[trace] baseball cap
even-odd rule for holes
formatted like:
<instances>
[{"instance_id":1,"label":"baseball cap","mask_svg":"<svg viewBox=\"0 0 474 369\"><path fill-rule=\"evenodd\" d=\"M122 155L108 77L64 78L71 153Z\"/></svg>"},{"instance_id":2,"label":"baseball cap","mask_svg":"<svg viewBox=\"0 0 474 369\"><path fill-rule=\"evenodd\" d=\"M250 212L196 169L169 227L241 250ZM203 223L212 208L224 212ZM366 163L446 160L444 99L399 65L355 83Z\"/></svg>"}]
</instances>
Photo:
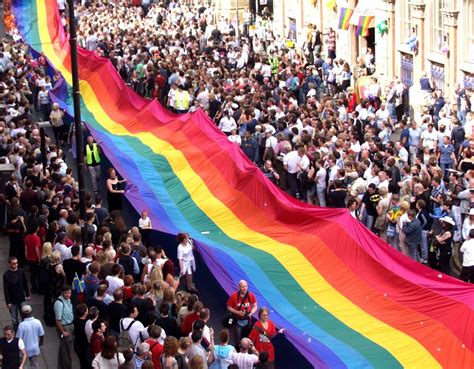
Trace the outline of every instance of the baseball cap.
<instances>
[{"instance_id":1,"label":"baseball cap","mask_svg":"<svg viewBox=\"0 0 474 369\"><path fill-rule=\"evenodd\" d=\"M31 313L32 311L32 307L29 305L23 305L21 308L21 312L24 313Z\"/></svg>"}]
</instances>

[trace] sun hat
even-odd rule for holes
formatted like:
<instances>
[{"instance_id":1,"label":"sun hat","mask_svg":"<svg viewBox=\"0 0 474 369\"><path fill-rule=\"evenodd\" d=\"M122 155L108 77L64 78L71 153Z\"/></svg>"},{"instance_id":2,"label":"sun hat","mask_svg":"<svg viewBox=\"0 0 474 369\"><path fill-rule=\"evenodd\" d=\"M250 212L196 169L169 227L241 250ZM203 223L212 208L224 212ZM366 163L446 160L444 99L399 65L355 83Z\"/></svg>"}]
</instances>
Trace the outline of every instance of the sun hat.
<instances>
[{"instance_id":1,"label":"sun hat","mask_svg":"<svg viewBox=\"0 0 474 369\"><path fill-rule=\"evenodd\" d=\"M445 216L445 217L440 218L440 221L450 224L454 226L455 225L455 221L450 217L449 216Z\"/></svg>"}]
</instances>

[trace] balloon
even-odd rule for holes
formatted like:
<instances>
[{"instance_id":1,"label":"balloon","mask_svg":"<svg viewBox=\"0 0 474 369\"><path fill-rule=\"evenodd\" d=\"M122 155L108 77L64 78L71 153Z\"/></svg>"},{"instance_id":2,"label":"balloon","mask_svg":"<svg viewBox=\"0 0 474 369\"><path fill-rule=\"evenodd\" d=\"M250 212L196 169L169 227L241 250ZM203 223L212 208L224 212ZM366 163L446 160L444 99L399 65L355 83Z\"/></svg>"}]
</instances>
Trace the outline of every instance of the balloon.
<instances>
[{"instance_id":1,"label":"balloon","mask_svg":"<svg viewBox=\"0 0 474 369\"><path fill-rule=\"evenodd\" d=\"M384 33L388 32L388 21L386 20L384 20L379 23L378 23L376 27L379 34L383 36Z\"/></svg>"}]
</instances>

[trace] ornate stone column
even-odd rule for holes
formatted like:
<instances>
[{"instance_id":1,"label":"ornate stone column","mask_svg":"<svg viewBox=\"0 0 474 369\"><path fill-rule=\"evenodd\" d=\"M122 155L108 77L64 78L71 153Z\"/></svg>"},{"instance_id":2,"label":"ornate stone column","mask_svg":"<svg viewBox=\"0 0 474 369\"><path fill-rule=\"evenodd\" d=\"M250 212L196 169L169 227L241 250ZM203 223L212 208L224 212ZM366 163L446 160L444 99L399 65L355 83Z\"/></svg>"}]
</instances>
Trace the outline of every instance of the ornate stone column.
<instances>
[{"instance_id":1,"label":"ornate stone column","mask_svg":"<svg viewBox=\"0 0 474 369\"><path fill-rule=\"evenodd\" d=\"M396 21L395 10L396 0L386 0L386 10L389 30L388 28L387 41L388 41L387 54L387 77L390 79L399 74L396 70L396 59L397 53L395 52L396 48Z\"/></svg>"},{"instance_id":2,"label":"ornate stone column","mask_svg":"<svg viewBox=\"0 0 474 369\"><path fill-rule=\"evenodd\" d=\"M447 57L447 65L445 65L446 80L445 81L445 92L447 97L452 98L454 91L454 86L457 80L457 74L458 54L457 50L458 46L458 22L459 10L450 8L441 9L444 19L444 23L446 28L447 34L447 38L446 42L449 49Z\"/></svg>"},{"instance_id":3,"label":"ornate stone column","mask_svg":"<svg viewBox=\"0 0 474 369\"><path fill-rule=\"evenodd\" d=\"M429 42L425 34L425 9L426 5L424 0L413 0L409 3L412 8L412 24L415 29L418 43L418 47L416 55L414 56L413 75L413 81L414 85L417 85L422 73L425 69L426 47Z\"/></svg>"}]
</instances>

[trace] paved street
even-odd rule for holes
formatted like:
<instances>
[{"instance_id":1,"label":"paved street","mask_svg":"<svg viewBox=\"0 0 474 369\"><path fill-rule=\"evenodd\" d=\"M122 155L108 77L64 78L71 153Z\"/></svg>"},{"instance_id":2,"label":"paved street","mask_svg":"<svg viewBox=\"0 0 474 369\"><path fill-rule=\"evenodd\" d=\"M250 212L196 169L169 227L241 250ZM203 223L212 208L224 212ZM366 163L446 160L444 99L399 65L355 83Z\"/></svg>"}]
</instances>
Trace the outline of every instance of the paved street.
<instances>
[{"instance_id":1,"label":"paved street","mask_svg":"<svg viewBox=\"0 0 474 369\"><path fill-rule=\"evenodd\" d=\"M40 368L51 369L57 368L58 337L54 328L49 328L43 324L45 331L45 339L40 360ZM0 295L0 320L2 335L3 337L3 327L11 323L10 313L6 307L3 291L3 277L0 281L0 288L2 292ZM0 238L0 272L2 275L8 268L7 262L8 260L8 256L9 242L8 237L2 236ZM30 303L33 309L33 313L36 318L42 318L43 312L43 296L33 295L32 296ZM74 364L72 369L79 369L78 360L74 357Z\"/></svg>"}]
</instances>

